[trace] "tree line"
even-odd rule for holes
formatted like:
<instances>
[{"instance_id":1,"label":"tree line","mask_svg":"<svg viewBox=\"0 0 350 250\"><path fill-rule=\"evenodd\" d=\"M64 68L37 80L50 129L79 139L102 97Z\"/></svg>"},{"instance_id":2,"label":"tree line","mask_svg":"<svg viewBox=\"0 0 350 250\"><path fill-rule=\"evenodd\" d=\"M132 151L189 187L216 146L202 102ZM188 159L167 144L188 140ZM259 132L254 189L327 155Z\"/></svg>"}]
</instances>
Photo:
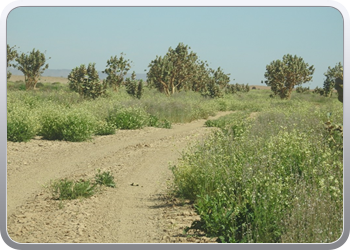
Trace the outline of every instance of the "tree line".
<instances>
[{"instance_id":1,"label":"tree line","mask_svg":"<svg viewBox=\"0 0 350 250\"><path fill-rule=\"evenodd\" d=\"M170 47L164 56L158 56L148 64L147 82L147 86L151 88L155 88L159 91L169 96L177 92L189 90L199 92L204 96L215 98L223 96L223 93L235 93L239 91L249 92L249 86L230 84L230 74L226 74L219 66L216 70L209 67L207 61L200 60L196 53L191 51L189 46L179 43L175 49ZM132 61L126 58L122 52L121 55L112 57L107 62L106 69L102 72L108 75L101 83L94 63L90 63L87 67L83 64L78 67L74 68L68 76L69 83L69 87L83 96L94 99L105 94L108 86L112 87L114 91L118 91L121 86L125 85L128 93L137 98L141 98L144 84L142 80L136 80L136 75L133 71L131 78L124 78L131 68ZM266 71L264 75L266 85L271 87L272 92L271 96L278 96L283 99L290 99L292 91L296 86L299 93L304 91L301 84L311 81L315 68L304 61L302 57L294 56L288 54L283 56L282 60L275 60L266 66ZM37 83L44 70L48 68L45 55L38 50L33 49L29 54L23 54L19 55L15 46L11 47L7 44L7 67L14 67L22 71L25 77L26 89L35 89ZM325 74L326 78L323 85L323 90L319 93L325 96L331 96L334 88L338 91L338 98L342 103L343 71L343 66L339 62L334 68L329 67ZM9 79L12 73L8 72L6 77Z\"/></svg>"}]
</instances>

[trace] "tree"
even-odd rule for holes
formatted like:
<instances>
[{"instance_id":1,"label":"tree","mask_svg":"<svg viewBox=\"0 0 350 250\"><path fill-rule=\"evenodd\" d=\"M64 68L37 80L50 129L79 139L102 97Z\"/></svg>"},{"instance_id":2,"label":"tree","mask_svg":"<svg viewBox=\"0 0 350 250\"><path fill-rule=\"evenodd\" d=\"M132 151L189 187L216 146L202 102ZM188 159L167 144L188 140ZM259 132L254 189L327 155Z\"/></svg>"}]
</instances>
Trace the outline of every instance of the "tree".
<instances>
[{"instance_id":1,"label":"tree","mask_svg":"<svg viewBox=\"0 0 350 250\"><path fill-rule=\"evenodd\" d=\"M208 74L208 75L202 83L202 85L203 83L205 88L201 92L203 96L205 96L213 98L219 97L223 97L223 90L228 86L230 81L229 74L225 74L220 67L216 70L214 70L210 68L207 70Z\"/></svg>"},{"instance_id":2,"label":"tree","mask_svg":"<svg viewBox=\"0 0 350 250\"><path fill-rule=\"evenodd\" d=\"M230 80L229 74L225 74L220 67L216 70L217 71L211 70L211 71L213 75L213 78L215 82L215 84L219 86L221 90L222 89L223 89L229 84Z\"/></svg>"},{"instance_id":3,"label":"tree","mask_svg":"<svg viewBox=\"0 0 350 250\"><path fill-rule=\"evenodd\" d=\"M103 71L102 72L107 74L108 75L104 82L110 86L112 86L115 91L119 91L118 90L123 83L124 81L124 77L130 69L131 67L131 63L133 63L129 60L124 58L124 54L122 52L119 58L116 56L112 57L108 60L107 61L107 68Z\"/></svg>"},{"instance_id":4,"label":"tree","mask_svg":"<svg viewBox=\"0 0 350 250\"><path fill-rule=\"evenodd\" d=\"M324 96L328 97L332 96L333 89L335 88L335 80L343 74L343 68L341 63L339 62L336 66L332 68L328 67L328 69L326 73L323 74L327 77L326 78L323 85L324 92L323 93Z\"/></svg>"},{"instance_id":5,"label":"tree","mask_svg":"<svg viewBox=\"0 0 350 250\"><path fill-rule=\"evenodd\" d=\"M341 67L341 73L335 80L335 89L337 90L338 96L338 100L343 103L343 67Z\"/></svg>"},{"instance_id":6,"label":"tree","mask_svg":"<svg viewBox=\"0 0 350 250\"><path fill-rule=\"evenodd\" d=\"M15 46L11 47L7 44L7 68L11 67L15 67L15 65L10 62L14 60L18 57L18 54L16 50L15 51ZM7 71L7 78L8 80L11 76L12 75L11 72Z\"/></svg>"},{"instance_id":7,"label":"tree","mask_svg":"<svg viewBox=\"0 0 350 250\"><path fill-rule=\"evenodd\" d=\"M293 56L289 54L283 56L283 60L277 60L272 62L266 66L266 72L264 76L267 80L264 82L269 86L270 86L275 95L279 95L283 99L290 99L292 90L293 90L294 86L303 84L312 80L312 76L314 72L314 67L307 64L301 57Z\"/></svg>"},{"instance_id":8,"label":"tree","mask_svg":"<svg viewBox=\"0 0 350 250\"><path fill-rule=\"evenodd\" d=\"M142 95L144 90L143 89L143 81L142 79L138 81L137 79L136 81L136 75L134 71L131 76L131 80L130 78L126 78L125 82L126 90L128 94L139 99L140 99Z\"/></svg>"},{"instance_id":9,"label":"tree","mask_svg":"<svg viewBox=\"0 0 350 250\"><path fill-rule=\"evenodd\" d=\"M206 86L209 81L210 76L210 70L208 67L208 63L205 61L201 61L196 64L195 73L187 82L188 83L184 85L184 88L187 90L191 89L192 91L199 92L203 93L202 92L206 91Z\"/></svg>"},{"instance_id":10,"label":"tree","mask_svg":"<svg viewBox=\"0 0 350 250\"><path fill-rule=\"evenodd\" d=\"M97 70L95 68L95 63L89 63L87 68L83 64L79 67L74 68L68 76L69 84L69 88L74 91L78 93L85 98L90 98L94 99L101 96L105 94L107 86L105 82L101 84Z\"/></svg>"},{"instance_id":11,"label":"tree","mask_svg":"<svg viewBox=\"0 0 350 250\"><path fill-rule=\"evenodd\" d=\"M206 85L205 91L202 91L201 95L212 98L218 98L223 97L223 93L221 89L220 90L220 86L215 83L215 79L214 78L210 78Z\"/></svg>"},{"instance_id":12,"label":"tree","mask_svg":"<svg viewBox=\"0 0 350 250\"><path fill-rule=\"evenodd\" d=\"M19 70L24 74L25 78L26 89L28 90L31 89L35 89L36 85L42 74L49 66L46 62L45 54L40 52L41 51L33 49L29 54L30 55L27 55L23 53L18 57L16 59L17 65L16 65Z\"/></svg>"},{"instance_id":13,"label":"tree","mask_svg":"<svg viewBox=\"0 0 350 250\"><path fill-rule=\"evenodd\" d=\"M228 83L230 81L229 74L225 74L220 67L216 70L209 68L207 61L199 61L197 54L188 50L192 49L180 42L175 49L169 48L165 56L157 56L149 65L149 71L147 74L147 82L150 87L154 87L168 96L182 90L190 90L203 93L202 95L213 97L218 97L222 96L222 90Z\"/></svg>"},{"instance_id":14,"label":"tree","mask_svg":"<svg viewBox=\"0 0 350 250\"><path fill-rule=\"evenodd\" d=\"M152 60L148 67L150 68L147 74L147 82L149 86L157 88L160 92L164 92L167 96L175 93L184 88L189 79L191 79L195 75L198 68L198 64L196 64L198 58L195 52L189 52L190 47L180 42L175 49L169 48L168 51L164 57L160 56L156 56L156 59Z\"/></svg>"}]
</instances>

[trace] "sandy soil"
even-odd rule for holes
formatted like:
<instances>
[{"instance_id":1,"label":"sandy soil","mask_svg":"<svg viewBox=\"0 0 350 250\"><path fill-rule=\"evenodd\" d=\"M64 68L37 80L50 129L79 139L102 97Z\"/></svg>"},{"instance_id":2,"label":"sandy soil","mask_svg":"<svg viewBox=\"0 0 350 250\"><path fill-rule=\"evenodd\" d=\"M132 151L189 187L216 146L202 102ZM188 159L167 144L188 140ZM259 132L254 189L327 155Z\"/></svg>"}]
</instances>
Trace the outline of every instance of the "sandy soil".
<instances>
[{"instance_id":1,"label":"sandy soil","mask_svg":"<svg viewBox=\"0 0 350 250\"><path fill-rule=\"evenodd\" d=\"M39 82L46 83L60 82L61 83L68 83L68 79L63 77L55 77L45 76L41 76ZM14 82L19 81L24 81L25 79L23 75L12 75L9 80L10 81Z\"/></svg>"},{"instance_id":2,"label":"sandy soil","mask_svg":"<svg viewBox=\"0 0 350 250\"><path fill-rule=\"evenodd\" d=\"M22 243L70 243L74 242L87 243L129 243L202 242L216 241L199 235L194 238L190 238L182 234L184 228L191 225L192 221L199 218L195 213L191 204L187 201L180 201L169 197L168 192L172 176L169 166L176 163L182 152L189 144L201 139L213 129L204 127L205 120L199 120L186 124L175 124L172 129L148 128L140 130L119 131L114 135L94 137L91 141L78 143L59 141L47 141L37 137L27 143L7 142L7 198L8 234L14 241ZM50 181L64 178L75 179L85 179L94 178L98 168L104 171L110 171L115 178L116 188L105 188L90 198L62 202L53 200L48 188ZM210 119L215 119L229 112L223 112Z\"/></svg>"}]
</instances>

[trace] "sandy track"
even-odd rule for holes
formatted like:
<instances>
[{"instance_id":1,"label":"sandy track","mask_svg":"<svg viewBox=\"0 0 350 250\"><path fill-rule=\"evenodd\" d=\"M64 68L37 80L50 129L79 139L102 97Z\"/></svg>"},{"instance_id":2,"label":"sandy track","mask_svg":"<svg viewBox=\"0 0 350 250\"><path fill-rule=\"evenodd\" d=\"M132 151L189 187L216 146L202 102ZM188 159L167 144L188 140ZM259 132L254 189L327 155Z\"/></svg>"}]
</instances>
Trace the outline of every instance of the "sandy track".
<instances>
[{"instance_id":1,"label":"sandy track","mask_svg":"<svg viewBox=\"0 0 350 250\"><path fill-rule=\"evenodd\" d=\"M175 124L172 129L148 128L130 131L119 131L114 135L95 137L92 141L75 143L58 141L48 141L37 138L27 143L7 143L7 196L8 234L15 242L86 242L105 243L112 242L116 243L177 242L189 241L184 237L180 237L180 233L185 226L189 226L196 216L189 205L181 206L176 206L164 198L167 188L167 182L171 181L172 175L169 169L169 163L176 164L182 150L186 148L189 143L200 139L212 129L204 127L205 120L199 120L186 124ZM113 175L117 184L117 188L105 188L99 193L88 199L59 202L51 199L50 193L44 187L51 180L62 178L79 179L93 178L97 169L104 171L110 171ZM215 119L228 113L223 112L210 119ZM139 185L130 185L132 182Z\"/></svg>"}]
</instances>

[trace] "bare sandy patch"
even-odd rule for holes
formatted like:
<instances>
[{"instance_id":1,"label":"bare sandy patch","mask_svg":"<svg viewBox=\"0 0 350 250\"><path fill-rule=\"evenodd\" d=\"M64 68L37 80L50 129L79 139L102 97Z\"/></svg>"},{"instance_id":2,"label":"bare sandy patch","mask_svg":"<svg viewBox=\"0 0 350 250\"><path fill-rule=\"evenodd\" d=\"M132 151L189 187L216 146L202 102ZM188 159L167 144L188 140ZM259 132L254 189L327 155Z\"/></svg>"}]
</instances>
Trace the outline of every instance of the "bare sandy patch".
<instances>
[{"instance_id":1,"label":"bare sandy patch","mask_svg":"<svg viewBox=\"0 0 350 250\"><path fill-rule=\"evenodd\" d=\"M7 142L7 216L8 234L14 241L22 243L70 243L74 242L87 243L149 243L172 242L207 242L214 241L201 236L194 238L189 238L182 234L184 228L191 225L192 221L198 218L191 204L181 204L177 201L168 200L168 188L173 176L169 166L177 163L182 151L192 143L203 138L215 128L208 128L204 126L205 120L201 119L187 124L175 124L172 129L150 128L139 130L120 130L114 135L95 137L92 141L81 142L47 141L38 137L26 143L19 143ZM79 200L63 201L53 200L47 188L51 180L66 178L71 179L86 179L93 178L97 169L108 171L115 177L116 188L105 188L90 198ZM216 119L231 112L222 112L211 119Z\"/></svg>"},{"instance_id":2,"label":"bare sandy patch","mask_svg":"<svg viewBox=\"0 0 350 250\"><path fill-rule=\"evenodd\" d=\"M68 79L63 77L55 77L45 76L41 76L39 82L46 83L52 83L57 82L64 83L68 83ZM19 81L24 81L25 79L23 75L12 75L9 80L10 81L14 82Z\"/></svg>"}]
</instances>

